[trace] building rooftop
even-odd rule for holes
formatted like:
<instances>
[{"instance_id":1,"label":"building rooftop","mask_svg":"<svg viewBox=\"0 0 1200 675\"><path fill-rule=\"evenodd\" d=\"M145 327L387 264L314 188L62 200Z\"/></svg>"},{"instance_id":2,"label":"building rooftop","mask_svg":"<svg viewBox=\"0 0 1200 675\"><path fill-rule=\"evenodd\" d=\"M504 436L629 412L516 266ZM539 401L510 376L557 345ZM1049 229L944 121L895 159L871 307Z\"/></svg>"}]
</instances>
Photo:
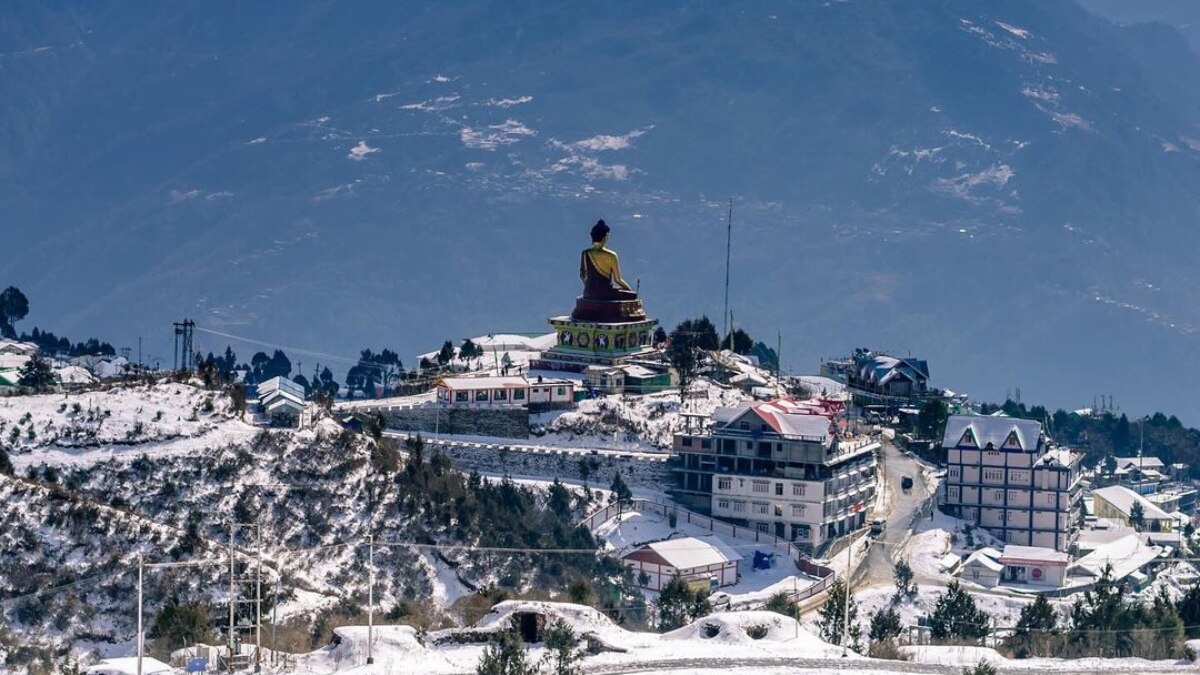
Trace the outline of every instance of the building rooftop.
<instances>
[{"instance_id":1,"label":"building rooftop","mask_svg":"<svg viewBox=\"0 0 1200 675\"><path fill-rule=\"evenodd\" d=\"M1070 572L1091 577L1100 577L1105 566L1111 565L1113 570L1112 576L1114 581L1121 579L1157 558L1163 552L1161 548L1144 543L1137 534L1130 534L1116 541L1103 545L1080 559L1070 568Z\"/></svg>"},{"instance_id":2,"label":"building rooftop","mask_svg":"<svg viewBox=\"0 0 1200 675\"><path fill-rule=\"evenodd\" d=\"M976 551L970 555L962 565L964 567L971 564L979 564L995 572L1001 572L1003 569L1003 565L987 553L989 551L997 553L994 549L985 549Z\"/></svg>"},{"instance_id":3,"label":"building rooftop","mask_svg":"<svg viewBox=\"0 0 1200 675\"><path fill-rule=\"evenodd\" d=\"M1069 555L1050 548L1007 544L1004 549L998 561L1004 564L1018 564L1025 563L1061 566L1065 567L1069 561Z\"/></svg>"},{"instance_id":4,"label":"building rooftop","mask_svg":"<svg viewBox=\"0 0 1200 675\"><path fill-rule=\"evenodd\" d=\"M995 449L1016 449L1029 452L1039 449L1042 426L1038 421L1017 418L976 415L953 415L948 418L942 440L942 446L946 448L958 447L969 439L964 438L969 430L974 441L968 445L982 449L991 446Z\"/></svg>"},{"instance_id":5,"label":"building rooftop","mask_svg":"<svg viewBox=\"0 0 1200 675\"><path fill-rule=\"evenodd\" d=\"M1141 457L1116 457L1116 466L1121 469L1131 466L1138 468L1147 468L1159 470L1163 469L1165 465L1159 457L1147 456Z\"/></svg>"},{"instance_id":6,"label":"building rooftop","mask_svg":"<svg viewBox=\"0 0 1200 675\"><path fill-rule=\"evenodd\" d=\"M1093 490L1093 499L1098 497L1109 503L1128 518L1135 502L1141 504L1144 518L1148 520L1170 520L1171 516L1145 497L1123 486L1111 486Z\"/></svg>"},{"instance_id":7,"label":"building rooftop","mask_svg":"<svg viewBox=\"0 0 1200 675\"><path fill-rule=\"evenodd\" d=\"M488 376L486 377L448 377L440 379L440 385L451 390L505 389L516 388L526 388L530 383L524 376Z\"/></svg>"},{"instance_id":8,"label":"building rooftop","mask_svg":"<svg viewBox=\"0 0 1200 675\"><path fill-rule=\"evenodd\" d=\"M648 549L659 555L672 567L679 569L687 569L742 560L742 556L716 538L709 538L683 537L685 538L671 539L647 544L638 550Z\"/></svg>"}]
</instances>

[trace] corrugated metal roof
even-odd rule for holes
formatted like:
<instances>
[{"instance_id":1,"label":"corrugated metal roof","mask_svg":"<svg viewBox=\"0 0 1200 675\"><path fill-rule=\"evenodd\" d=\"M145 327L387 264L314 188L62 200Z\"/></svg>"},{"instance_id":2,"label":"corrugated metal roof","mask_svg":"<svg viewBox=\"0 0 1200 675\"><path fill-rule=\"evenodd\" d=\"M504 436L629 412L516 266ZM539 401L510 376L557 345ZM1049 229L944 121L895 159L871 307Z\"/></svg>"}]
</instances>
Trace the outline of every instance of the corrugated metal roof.
<instances>
[{"instance_id":1,"label":"corrugated metal roof","mask_svg":"<svg viewBox=\"0 0 1200 675\"><path fill-rule=\"evenodd\" d=\"M643 548L649 548L666 560L670 566L680 569L687 569L742 560L742 556L716 538L706 539L688 537L661 541L648 544Z\"/></svg>"}]
</instances>

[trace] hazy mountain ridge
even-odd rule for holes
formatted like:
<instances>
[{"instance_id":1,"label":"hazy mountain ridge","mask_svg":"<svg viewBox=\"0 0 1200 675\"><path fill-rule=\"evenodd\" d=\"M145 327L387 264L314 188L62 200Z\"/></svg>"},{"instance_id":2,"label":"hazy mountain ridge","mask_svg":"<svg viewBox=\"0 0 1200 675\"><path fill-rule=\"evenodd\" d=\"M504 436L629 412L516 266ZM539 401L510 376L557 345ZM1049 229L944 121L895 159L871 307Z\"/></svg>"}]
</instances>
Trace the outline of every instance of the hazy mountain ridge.
<instances>
[{"instance_id":1,"label":"hazy mountain ridge","mask_svg":"<svg viewBox=\"0 0 1200 675\"><path fill-rule=\"evenodd\" d=\"M574 256L592 219L609 218L629 276L641 279L649 310L671 323L687 312L719 313L725 198L737 198L733 300L737 317L755 334L784 333L787 365L812 370L818 357L861 343L924 352L942 384L996 398L1010 384L1052 404L1080 403L1103 390L1137 405L1167 407L1195 373L1143 368L1127 380L1087 365L1113 357L1132 367L1189 354L1197 278L1192 268L1200 159L1198 60L1178 35L1140 27L1118 28L1069 2L741 3L711 13L677 4L601 7L478 2L453 8L373 6L370 13L317 2L301 13L191 6L123 8L20 6L6 32L23 56L0 56L0 86L31 93L0 108L12 131L1 149L0 217L15 223L21 256L0 262L0 272L31 293L37 322L64 329L82 326L127 341L138 333L168 337L164 322L192 314L203 326L343 354L384 338L404 354L480 330L535 330L572 301ZM138 307L138 326L124 322L128 306Z\"/></svg>"}]
</instances>

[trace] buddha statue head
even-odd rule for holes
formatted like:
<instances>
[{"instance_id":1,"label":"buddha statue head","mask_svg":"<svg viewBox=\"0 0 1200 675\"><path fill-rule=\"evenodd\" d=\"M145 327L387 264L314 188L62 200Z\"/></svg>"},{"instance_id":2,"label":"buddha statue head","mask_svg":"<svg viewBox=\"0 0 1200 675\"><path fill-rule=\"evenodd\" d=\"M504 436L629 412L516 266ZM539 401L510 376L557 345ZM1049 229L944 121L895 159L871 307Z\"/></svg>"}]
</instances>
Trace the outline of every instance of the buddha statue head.
<instances>
[{"instance_id":1,"label":"buddha statue head","mask_svg":"<svg viewBox=\"0 0 1200 675\"><path fill-rule=\"evenodd\" d=\"M591 241L595 244L599 244L603 246L606 244L611 230L604 220L600 218L590 231Z\"/></svg>"}]
</instances>

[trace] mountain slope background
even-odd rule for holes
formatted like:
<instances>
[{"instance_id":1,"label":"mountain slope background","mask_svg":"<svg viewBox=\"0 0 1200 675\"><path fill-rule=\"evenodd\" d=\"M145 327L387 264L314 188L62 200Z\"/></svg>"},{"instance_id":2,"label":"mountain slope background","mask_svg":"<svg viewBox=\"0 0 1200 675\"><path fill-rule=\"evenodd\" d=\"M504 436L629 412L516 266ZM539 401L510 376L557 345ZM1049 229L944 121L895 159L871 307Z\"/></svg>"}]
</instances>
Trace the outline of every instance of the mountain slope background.
<instances>
[{"instance_id":1,"label":"mountain slope background","mask_svg":"<svg viewBox=\"0 0 1200 675\"><path fill-rule=\"evenodd\" d=\"M204 328L348 357L369 344L412 354L483 332L544 330L546 316L568 312L578 290L575 265L596 217L610 221L627 278L639 280L648 310L669 326L690 314L721 314L727 198L735 203L732 304L736 322L765 342L782 333L784 367L812 371L820 358L867 345L930 358L936 384L992 400L1019 386L1026 400L1078 407L1105 393L1133 413L1163 408L1195 423L1200 407L1185 395L1200 370L1195 363L1200 162L1200 59L1176 30L1162 24L1118 26L1069 1L737 2L710 9L675 3L599 5L476 1L453 5L309 2L303 10L201 4L13 3L0 23L0 103L0 222L7 223L0 278L25 289L35 309L27 323L131 344L145 335L148 353L170 356L170 322L190 315ZM227 340L200 333L198 348L217 351Z\"/></svg>"}]
</instances>

